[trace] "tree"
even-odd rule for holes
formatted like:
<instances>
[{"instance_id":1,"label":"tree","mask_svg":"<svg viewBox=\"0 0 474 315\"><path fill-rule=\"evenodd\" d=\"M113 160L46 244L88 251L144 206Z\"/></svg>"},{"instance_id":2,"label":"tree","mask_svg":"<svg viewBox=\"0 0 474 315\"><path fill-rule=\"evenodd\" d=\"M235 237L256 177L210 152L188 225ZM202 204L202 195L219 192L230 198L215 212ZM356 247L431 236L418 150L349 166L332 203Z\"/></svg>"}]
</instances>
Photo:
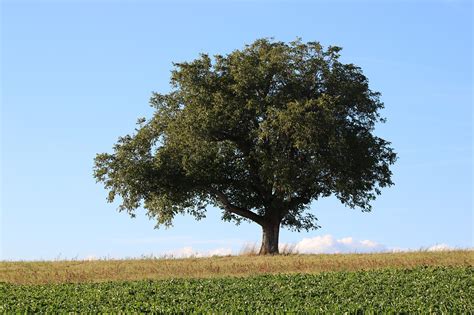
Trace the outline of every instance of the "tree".
<instances>
[{"instance_id":1,"label":"tree","mask_svg":"<svg viewBox=\"0 0 474 315\"><path fill-rule=\"evenodd\" d=\"M325 49L317 42L304 43L299 39L289 43L260 39L225 56L217 55L212 59L206 54L191 62L175 63L171 76L172 91L167 94L153 93L150 103L157 110L150 119L139 119L136 133L119 138L112 154L98 154L95 159L94 177L109 190L108 201L112 202L117 195L121 197L120 211L124 210L134 217L134 210L142 206L146 209L149 217L157 220L157 225L171 226L175 214L187 213L199 220L205 216L207 204L222 208L222 220L239 222L243 220L255 222L262 227L263 236L260 254L277 254L280 225L298 231L318 228L316 217L307 211L311 202L323 197L333 195L350 208L358 207L364 211L371 211L370 203L381 192L380 188L392 185L390 166L397 158L389 142L373 135L375 124L384 121L379 112L383 105L379 98L380 93L369 90L368 80L357 65L340 63L340 48L332 46Z\"/></svg>"}]
</instances>

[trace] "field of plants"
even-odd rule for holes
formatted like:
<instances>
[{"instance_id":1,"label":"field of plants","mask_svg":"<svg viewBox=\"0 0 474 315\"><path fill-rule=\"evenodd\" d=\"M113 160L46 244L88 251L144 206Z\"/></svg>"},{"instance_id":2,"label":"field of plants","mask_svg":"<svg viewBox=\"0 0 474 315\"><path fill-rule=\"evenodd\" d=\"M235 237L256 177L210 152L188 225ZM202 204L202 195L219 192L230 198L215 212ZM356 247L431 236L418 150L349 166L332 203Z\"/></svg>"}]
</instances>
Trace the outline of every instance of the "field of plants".
<instances>
[{"instance_id":1,"label":"field of plants","mask_svg":"<svg viewBox=\"0 0 474 315\"><path fill-rule=\"evenodd\" d=\"M24 285L0 282L0 312L143 312L147 311L164 312L265 312L289 311L294 312L352 312L365 311L443 313L471 313L474 309L474 266L463 267L417 267L413 269L396 269L392 268L366 271L342 272L324 272L316 274L289 274L261 275L246 277L230 277L199 279L178 279L107 282L93 283L72 283Z\"/></svg>"}]
</instances>

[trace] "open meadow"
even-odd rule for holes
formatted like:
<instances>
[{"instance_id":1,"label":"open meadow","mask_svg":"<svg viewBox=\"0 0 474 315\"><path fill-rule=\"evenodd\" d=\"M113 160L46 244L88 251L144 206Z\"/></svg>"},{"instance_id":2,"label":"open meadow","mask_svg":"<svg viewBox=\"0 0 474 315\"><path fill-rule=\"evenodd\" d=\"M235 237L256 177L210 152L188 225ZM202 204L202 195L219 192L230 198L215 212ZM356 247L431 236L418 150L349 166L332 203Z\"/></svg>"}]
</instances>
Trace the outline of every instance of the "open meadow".
<instances>
[{"instance_id":1,"label":"open meadow","mask_svg":"<svg viewBox=\"0 0 474 315\"><path fill-rule=\"evenodd\" d=\"M167 258L115 260L110 259L94 260L35 261L13 262L0 262L0 281L15 284L43 284L115 281L154 280L185 278L247 277L259 274L298 273L314 273L340 271L359 271L389 268L410 269L420 266L469 267L474 265L474 251L470 250L432 252L424 251L391 253L351 254L286 255L268 256L245 255L235 256L219 256L200 258L189 258L173 259Z\"/></svg>"},{"instance_id":2,"label":"open meadow","mask_svg":"<svg viewBox=\"0 0 474 315\"><path fill-rule=\"evenodd\" d=\"M120 311L133 312L153 311L162 312L228 312L235 311L258 312L293 311L345 312L370 311L461 313L471 312L474 307L474 253L471 249L456 251L361 254L250 256L237 256L179 259L147 259L80 261L0 262L0 312L18 311L23 312L116 312Z\"/></svg>"}]
</instances>

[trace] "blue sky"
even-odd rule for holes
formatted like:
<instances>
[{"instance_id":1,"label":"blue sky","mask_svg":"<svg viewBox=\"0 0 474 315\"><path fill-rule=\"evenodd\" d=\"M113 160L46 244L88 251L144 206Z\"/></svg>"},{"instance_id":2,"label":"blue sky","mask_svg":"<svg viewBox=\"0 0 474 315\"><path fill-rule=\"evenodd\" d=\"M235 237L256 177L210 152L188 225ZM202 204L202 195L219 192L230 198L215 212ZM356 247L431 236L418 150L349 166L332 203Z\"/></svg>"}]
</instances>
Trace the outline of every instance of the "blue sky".
<instances>
[{"instance_id":1,"label":"blue sky","mask_svg":"<svg viewBox=\"0 0 474 315\"><path fill-rule=\"evenodd\" d=\"M315 202L310 209L319 217L321 229L307 233L281 232L281 242L296 243L302 240L339 245L353 244L355 251L363 247L363 240L377 243L378 248L420 249L440 244L456 247L473 247L472 180L472 57L473 7L470 1L231 1L162 2L156 1L45 1L3 0L1 8L1 260L25 260L96 257L134 257L182 251L239 250L245 243L260 242L261 232L258 225L221 222L218 208L209 208L207 218L197 222L189 217L177 216L174 228L155 230L142 209L134 220L116 210L117 204L105 203L106 192L92 177L93 159L96 153L110 151L118 136L132 132L138 117L152 115L148 100L152 91L167 92L172 62L192 60L201 52L225 54L263 36L287 42L301 36L304 41L319 41L324 45L343 46L342 60L360 65L370 81L371 88L382 93L388 123L377 127L376 134L392 142L399 158L393 169L395 186L384 190L370 214L346 208L332 198Z\"/></svg>"}]
</instances>

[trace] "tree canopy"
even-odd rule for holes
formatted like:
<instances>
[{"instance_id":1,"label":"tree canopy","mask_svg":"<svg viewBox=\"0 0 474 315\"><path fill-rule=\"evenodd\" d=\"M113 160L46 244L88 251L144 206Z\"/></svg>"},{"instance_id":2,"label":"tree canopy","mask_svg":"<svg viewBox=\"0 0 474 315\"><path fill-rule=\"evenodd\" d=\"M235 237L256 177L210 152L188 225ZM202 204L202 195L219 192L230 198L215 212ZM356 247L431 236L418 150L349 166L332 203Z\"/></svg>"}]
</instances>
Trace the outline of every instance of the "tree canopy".
<instances>
[{"instance_id":1,"label":"tree canopy","mask_svg":"<svg viewBox=\"0 0 474 315\"><path fill-rule=\"evenodd\" d=\"M280 226L296 230L318 228L316 216L309 212L309 205L317 199L333 195L348 207L371 211L371 204L383 187L392 185L390 166L397 158L389 142L374 135L374 125L385 121L379 112L383 107L379 93L371 90L361 68L353 64L344 64L339 60L341 48L333 46L325 48L317 42L304 42L297 40L289 43L260 39L226 55L216 55L212 58L205 54L190 62L175 63L171 76L171 90L168 94L153 93L149 103L156 109L152 118L139 119L136 132L119 138L111 153L98 154L95 159L94 177L109 191L108 201L112 202L117 195L121 197L120 210L128 211L132 216L137 208L143 206L151 217L160 225L170 226L176 214L187 213L198 219L204 218L208 204L222 209L222 220L239 222L250 219L263 227L262 254L278 253L278 235Z\"/></svg>"}]
</instances>

